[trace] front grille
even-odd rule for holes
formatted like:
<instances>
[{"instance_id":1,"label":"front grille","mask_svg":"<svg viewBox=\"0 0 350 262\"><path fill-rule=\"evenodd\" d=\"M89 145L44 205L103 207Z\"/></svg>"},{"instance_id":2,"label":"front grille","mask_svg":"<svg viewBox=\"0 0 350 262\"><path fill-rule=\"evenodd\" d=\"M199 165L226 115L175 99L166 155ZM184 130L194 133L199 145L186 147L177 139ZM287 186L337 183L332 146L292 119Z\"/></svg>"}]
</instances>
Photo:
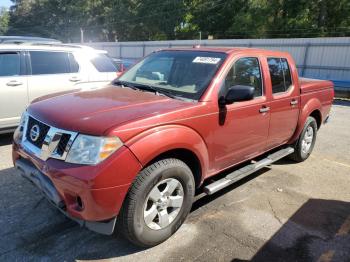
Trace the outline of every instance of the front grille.
<instances>
[{"instance_id":1,"label":"front grille","mask_svg":"<svg viewBox=\"0 0 350 262\"><path fill-rule=\"evenodd\" d=\"M53 158L61 160L65 160L68 152L74 140L78 134L77 132L70 131L50 126L28 115L25 126L26 128L25 134L22 138L22 144L25 149L39 158L45 161L50 158ZM43 146L45 142L48 146Z\"/></svg>"},{"instance_id":2,"label":"front grille","mask_svg":"<svg viewBox=\"0 0 350 262\"><path fill-rule=\"evenodd\" d=\"M46 136L50 128L49 126L31 117L29 117L28 122L26 136L27 140L34 145L39 148L41 148L45 139ZM35 127L35 125L39 127L38 132L38 137L34 140L32 139L31 132L34 125Z\"/></svg>"},{"instance_id":3,"label":"front grille","mask_svg":"<svg viewBox=\"0 0 350 262\"><path fill-rule=\"evenodd\" d=\"M61 140L60 141L57 147L56 152L57 154L61 156L63 155L67 145L71 137L71 135L69 134L62 134Z\"/></svg>"}]
</instances>

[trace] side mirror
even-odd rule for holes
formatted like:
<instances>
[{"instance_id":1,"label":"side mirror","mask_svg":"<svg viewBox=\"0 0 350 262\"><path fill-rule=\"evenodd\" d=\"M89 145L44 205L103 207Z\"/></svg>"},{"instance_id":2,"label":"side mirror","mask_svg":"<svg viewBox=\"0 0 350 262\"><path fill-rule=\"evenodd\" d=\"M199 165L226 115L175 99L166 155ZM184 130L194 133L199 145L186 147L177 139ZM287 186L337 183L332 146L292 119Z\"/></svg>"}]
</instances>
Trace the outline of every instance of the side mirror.
<instances>
[{"instance_id":1,"label":"side mirror","mask_svg":"<svg viewBox=\"0 0 350 262\"><path fill-rule=\"evenodd\" d=\"M222 106L229 104L231 104L235 102L252 100L254 97L254 91L255 91L254 87L250 86L239 85L235 85L235 86L230 87L226 94L226 96L219 99L219 104Z\"/></svg>"}]
</instances>

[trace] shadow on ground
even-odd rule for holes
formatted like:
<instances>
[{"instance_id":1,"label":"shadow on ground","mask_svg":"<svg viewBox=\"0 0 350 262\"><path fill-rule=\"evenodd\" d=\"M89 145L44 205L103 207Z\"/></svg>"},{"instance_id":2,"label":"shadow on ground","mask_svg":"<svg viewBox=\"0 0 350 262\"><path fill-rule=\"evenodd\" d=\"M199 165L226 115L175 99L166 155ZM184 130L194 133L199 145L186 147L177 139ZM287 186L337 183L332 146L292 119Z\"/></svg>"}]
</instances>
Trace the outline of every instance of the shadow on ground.
<instances>
[{"instance_id":1,"label":"shadow on ground","mask_svg":"<svg viewBox=\"0 0 350 262\"><path fill-rule=\"evenodd\" d=\"M193 203L191 211L192 212L206 205L220 197L224 195L246 183L258 177L271 169L266 167L259 170L245 178L241 180L240 180L233 184L225 188L224 188L217 192L211 195L207 195L202 192L202 189L197 192L197 194L196 201ZM223 177L225 176L227 172L218 176L217 178Z\"/></svg>"},{"instance_id":2,"label":"shadow on ground","mask_svg":"<svg viewBox=\"0 0 350 262\"><path fill-rule=\"evenodd\" d=\"M349 261L350 257L350 203L340 201L317 199L309 199L282 227L254 256L250 261L254 262L267 261L279 261L283 262L302 261ZM244 260L234 259L231 261L239 262Z\"/></svg>"},{"instance_id":3,"label":"shadow on ground","mask_svg":"<svg viewBox=\"0 0 350 262\"><path fill-rule=\"evenodd\" d=\"M9 134L0 134L0 146L3 146L12 144L13 136L13 134L11 133Z\"/></svg>"},{"instance_id":4,"label":"shadow on ground","mask_svg":"<svg viewBox=\"0 0 350 262\"><path fill-rule=\"evenodd\" d=\"M336 99L333 101L333 105L348 106L350 106L350 100L340 99Z\"/></svg>"}]
</instances>

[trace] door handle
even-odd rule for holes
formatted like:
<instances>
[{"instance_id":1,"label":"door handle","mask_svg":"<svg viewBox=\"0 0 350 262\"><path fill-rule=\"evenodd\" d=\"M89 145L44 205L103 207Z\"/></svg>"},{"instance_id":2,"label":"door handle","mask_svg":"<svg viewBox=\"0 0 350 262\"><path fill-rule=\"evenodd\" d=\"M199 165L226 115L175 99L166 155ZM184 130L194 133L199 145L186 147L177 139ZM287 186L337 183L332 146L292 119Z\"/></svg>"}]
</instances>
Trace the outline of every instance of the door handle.
<instances>
[{"instance_id":1,"label":"door handle","mask_svg":"<svg viewBox=\"0 0 350 262\"><path fill-rule=\"evenodd\" d=\"M16 80L13 80L9 82L5 85L10 86L18 86L23 85L23 83Z\"/></svg>"},{"instance_id":2,"label":"door handle","mask_svg":"<svg viewBox=\"0 0 350 262\"><path fill-rule=\"evenodd\" d=\"M298 100L294 99L290 102L290 106L291 104L293 106L298 104Z\"/></svg>"},{"instance_id":3,"label":"door handle","mask_svg":"<svg viewBox=\"0 0 350 262\"><path fill-rule=\"evenodd\" d=\"M265 113L269 111L270 109L270 107L264 106L263 107L259 109L260 114L261 113Z\"/></svg>"},{"instance_id":4,"label":"door handle","mask_svg":"<svg viewBox=\"0 0 350 262\"><path fill-rule=\"evenodd\" d=\"M77 77L72 77L68 80L72 82L77 82L81 80Z\"/></svg>"}]
</instances>

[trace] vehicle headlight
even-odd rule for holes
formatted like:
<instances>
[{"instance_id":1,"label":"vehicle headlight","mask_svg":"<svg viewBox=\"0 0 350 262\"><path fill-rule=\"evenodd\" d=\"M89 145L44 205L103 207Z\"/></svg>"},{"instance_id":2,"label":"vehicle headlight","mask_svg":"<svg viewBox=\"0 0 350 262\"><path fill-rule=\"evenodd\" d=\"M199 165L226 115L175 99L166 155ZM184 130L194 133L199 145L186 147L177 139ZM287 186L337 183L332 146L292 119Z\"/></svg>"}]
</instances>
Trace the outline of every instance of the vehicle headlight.
<instances>
[{"instance_id":1,"label":"vehicle headlight","mask_svg":"<svg viewBox=\"0 0 350 262\"><path fill-rule=\"evenodd\" d=\"M21 140L23 136L23 132L25 127L25 125L27 121L28 116L27 111L24 111L22 114L19 125L16 129L14 135L14 139L16 139Z\"/></svg>"},{"instance_id":2,"label":"vehicle headlight","mask_svg":"<svg viewBox=\"0 0 350 262\"><path fill-rule=\"evenodd\" d=\"M106 159L123 145L122 141L117 137L99 137L79 134L73 143L72 147L70 149L67 157L65 162L80 164L95 165Z\"/></svg>"}]
</instances>

